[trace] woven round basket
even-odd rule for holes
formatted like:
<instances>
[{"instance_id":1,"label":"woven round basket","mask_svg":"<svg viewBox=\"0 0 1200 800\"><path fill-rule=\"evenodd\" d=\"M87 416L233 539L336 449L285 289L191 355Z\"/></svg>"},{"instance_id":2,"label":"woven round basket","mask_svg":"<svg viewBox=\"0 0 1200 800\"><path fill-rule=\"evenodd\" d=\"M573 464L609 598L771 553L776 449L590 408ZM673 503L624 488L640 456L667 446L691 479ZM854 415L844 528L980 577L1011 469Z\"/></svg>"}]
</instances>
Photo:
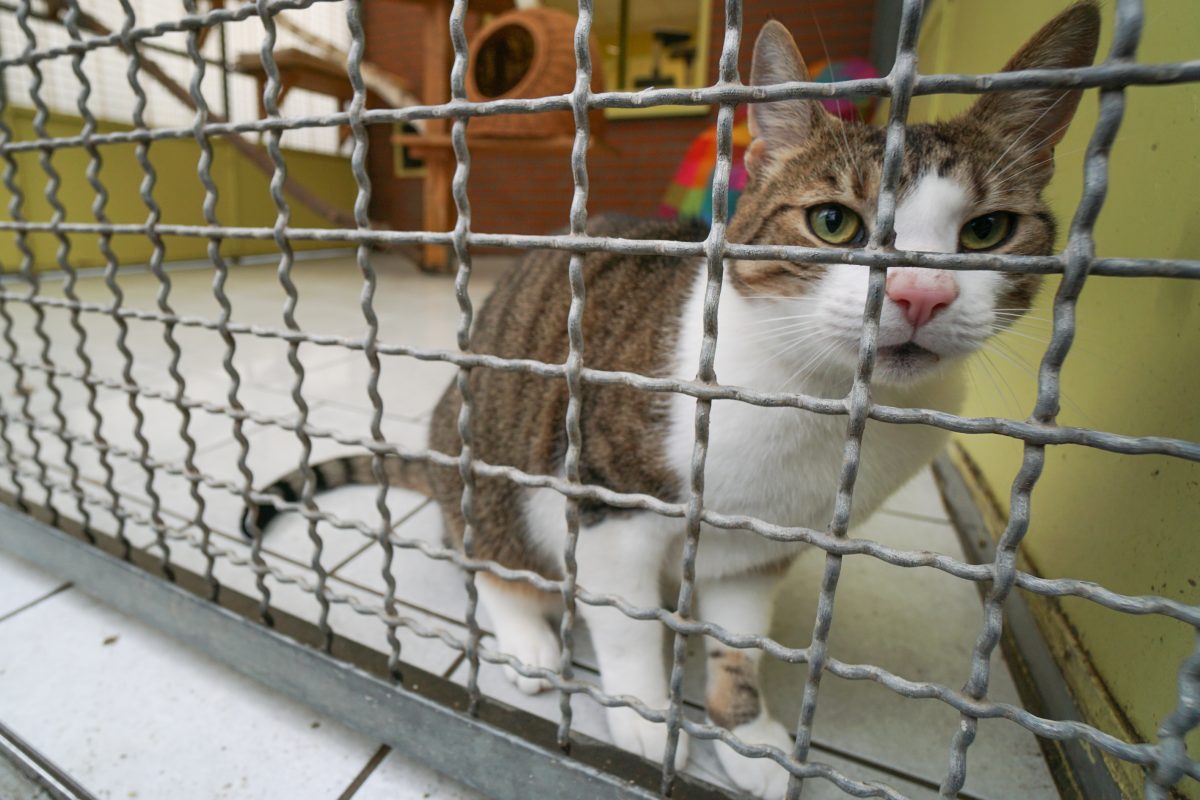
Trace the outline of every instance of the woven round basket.
<instances>
[{"instance_id":1,"label":"woven round basket","mask_svg":"<svg viewBox=\"0 0 1200 800\"><path fill-rule=\"evenodd\" d=\"M470 65L466 78L467 99L475 102L503 99L524 99L566 94L573 90L575 81L574 33L577 17L559 10L544 7L506 12L481 29L470 46ZM470 124L471 131L482 135L511 138L547 138L573 135L575 129L572 111L475 117ZM590 44L593 68L592 91L601 91L599 51L593 39ZM604 122L603 111L595 110L590 115L592 133L599 134Z\"/></svg>"}]
</instances>

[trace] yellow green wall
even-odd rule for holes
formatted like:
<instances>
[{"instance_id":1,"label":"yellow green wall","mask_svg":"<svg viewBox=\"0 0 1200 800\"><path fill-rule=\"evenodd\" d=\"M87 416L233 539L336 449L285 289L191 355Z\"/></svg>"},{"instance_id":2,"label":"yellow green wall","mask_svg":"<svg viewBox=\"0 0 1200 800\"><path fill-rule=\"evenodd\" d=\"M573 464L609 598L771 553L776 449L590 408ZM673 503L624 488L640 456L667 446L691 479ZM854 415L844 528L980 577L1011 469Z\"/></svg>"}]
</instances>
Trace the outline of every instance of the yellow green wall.
<instances>
[{"instance_id":1,"label":"yellow green wall","mask_svg":"<svg viewBox=\"0 0 1200 800\"><path fill-rule=\"evenodd\" d=\"M1024 547L1030 564L1044 576L1086 579L1130 595L1157 595L1192 604L1200 600L1200 465L1161 457L1115 455L1078 447L1049 448L1045 471L1033 495L1033 523ZM1200 286L1195 281L1090 277L1078 307L1079 334L1064 371L1065 404L1060 422L1116 432L1200 440ZM1112 153L1109 193L1095 233L1099 256L1200 259L1200 85L1129 89L1124 122ZM1102 684L1137 735L1152 741L1160 721L1176 706L1176 669L1196 643L1196 632L1174 621L1120 614L1083 601L1067 600L1060 607ZM1044 0L934 0L927 16L919 65L922 72L988 72L999 68L1023 41L1066 2ZM1200 57L1200 4L1192 0L1158 0L1147 3L1147 18L1138 58L1143 62L1184 61ZM1097 117L1098 92L1087 93L1072 128L1058 149L1057 175L1046 193L1061 221L1060 247L1082 189L1082 155ZM1028 370L994 354L991 365L973 365L977 388L966 413L1013 416L1014 406L1004 382L1019 401L1021 418L1031 411L1036 385ZM1003 509L1021 457L1020 443L1000 437L959 437ZM941 96L913 101L917 118L944 117L964 110L973 100L966 96ZM1039 342L1008 334L1005 343L1035 368L1040 357ZM1049 320L1057 279L1046 284L1033 312ZM1105 3L1101 53L1106 53L1111 39L1112 3ZM1049 324L1031 323L1020 330L1045 341ZM1181 787L1189 797L1200 797L1200 787L1192 780ZM1200 735L1189 738L1190 753L1200 753ZM989 367L1000 373L994 381L983 373Z\"/></svg>"},{"instance_id":2,"label":"yellow green wall","mask_svg":"<svg viewBox=\"0 0 1200 800\"><path fill-rule=\"evenodd\" d=\"M240 156L224 138L213 138L214 158L212 173L219 190L218 220L227 226L271 226L277 214L268 190L269 178ZM202 205L205 193L196 173L199 149L192 139L153 142L149 157L159 177L153 195L161 207L163 224L203 225ZM115 223L144 223L148 214L138 191L144 176L135 157L134 144L100 145L103 164L100 177L110 194L107 215ZM326 201L338 208L351 210L356 190L346 157L289 150L285 154L289 174L308 187L317 189ZM85 177L89 156L82 148L64 148L53 152L52 163L63 179L59 192L69 223L94 223L91 207L95 195ZM17 181L25 196L23 216L30 221L49 221L52 210L44 194L47 181L37 153L27 152L17 155ZM145 236L116 236L112 243L121 264L146 263L153 247ZM71 265L78 267L104 266L95 234L72 235ZM207 243L205 238L167 237L165 258L169 261L205 258ZM28 237L38 269L56 269L57 240L49 233L34 233ZM13 141L35 140L30 109L15 107L6 110L4 119L13 130ZM227 240L221 252L234 257L275 251L271 240ZM20 257L12 231L0 231L0 268L7 273L18 268ZM46 126L52 137L79 135L81 123L78 117L53 115ZM293 227L326 227L330 225L295 200L291 201ZM0 188L0 219L9 220L7 189ZM102 122L101 132L128 130L128 126ZM296 248L329 247L329 243L294 242Z\"/></svg>"}]
</instances>

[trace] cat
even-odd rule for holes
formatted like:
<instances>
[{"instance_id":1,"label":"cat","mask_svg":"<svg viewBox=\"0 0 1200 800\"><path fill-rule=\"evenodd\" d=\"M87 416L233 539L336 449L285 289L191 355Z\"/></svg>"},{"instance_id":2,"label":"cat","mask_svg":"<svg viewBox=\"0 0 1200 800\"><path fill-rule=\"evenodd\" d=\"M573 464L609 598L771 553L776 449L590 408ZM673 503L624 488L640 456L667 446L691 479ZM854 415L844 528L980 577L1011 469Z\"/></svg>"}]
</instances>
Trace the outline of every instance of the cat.
<instances>
[{"instance_id":1,"label":"cat","mask_svg":"<svg viewBox=\"0 0 1200 800\"><path fill-rule=\"evenodd\" d=\"M1055 240L1055 220L1040 195L1053 173L1053 151L1074 115L1081 92L1048 89L984 95L957 119L908 127L897 197L895 248L915 251L1050 254ZM883 129L836 120L815 99L750 104L749 182L727 232L730 242L848 248L865 246L872 227L885 141ZM720 305L715 370L723 384L830 397L847 396L857 360L869 271L862 267L728 259ZM888 270L872 393L880 404L957 410L964 394L963 360L1030 306L1041 279L1036 275L901 267ZM718 511L824 530L830 521L846 435L846 418L718 400L712 407L703 506ZM585 256L584 364L595 369L690 378L700 363L705 260L597 252ZM581 478L587 484L684 503L693 451L695 399L588 382L583 388ZM475 367L470 376L474 457L537 474L564 475L566 391L563 379ZM577 554L579 586L645 607L662 606L661 580L678 580L684 521L583 500ZM568 253L539 251L508 271L480 310L471 335L471 351L561 364L567 359ZM737 633L768 634L773 588L802 547L704 526L696 559L696 616ZM558 579L563 573L565 497L551 489L525 488L500 478L476 477L474 495L474 556ZM593 643L605 693L635 696L652 708L666 708L669 682L661 658L666 630L659 622L634 621L615 609L577 605ZM744 741L792 750L788 730L767 710L758 687L760 652L706 640L708 718ZM476 584L502 651L531 666L558 669L561 645L550 620L561 598L480 572ZM868 423L851 519L860 523L943 448L946 432L928 426ZM1029 40L1003 69L1079 67L1093 63L1100 20L1096 3L1086 0L1066 9ZM449 538L460 547L464 526L458 470L388 460L388 481L431 493L442 509ZM765 24L755 43L751 83L758 86L810 79L790 32L775 21ZM782 797L789 775L770 759L747 759L718 743L720 762L737 786L760 797ZM667 736L665 725L649 722L625 707L606 710L611 736L620 747L661 762ZM603 216L589 223L589 235L698 241L705 233L676 223ZM434 411L428 444L436 451L458 455L460 393L451 382ZM317 464L318 488L373 480L369 455ZM303 479L293 473L271 489L294 500ZM533 694L548 682L506 670L520 689ZM268 506L249 509L246 524L265 525L276 511ZM679 765L687 759L688 741L683 735L675 756Z\"/></svg>"}]
</instances>

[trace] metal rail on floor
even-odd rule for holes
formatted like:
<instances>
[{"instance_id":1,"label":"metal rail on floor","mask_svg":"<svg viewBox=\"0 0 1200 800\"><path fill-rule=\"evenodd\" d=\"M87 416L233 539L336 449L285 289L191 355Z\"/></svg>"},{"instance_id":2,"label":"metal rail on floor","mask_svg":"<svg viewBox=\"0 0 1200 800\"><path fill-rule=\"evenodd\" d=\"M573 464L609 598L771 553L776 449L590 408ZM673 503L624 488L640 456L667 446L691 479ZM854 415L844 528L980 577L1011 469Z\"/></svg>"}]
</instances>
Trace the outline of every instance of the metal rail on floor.
<instances>
[{"instance_id":1,"label":"metal rail on floor","mask_svg":"<svg viewBox=\"0 0 1200 800\"><path fill-rule=\"evenodd\" d=\"M497 800L527 800L531 798L587 798L591 800L648 800L657 797L658 767L574 732L569 757L556 747L554 724L487 699L476 718L466 714L467 692L460 686L406 664L401 684L386 680L386 656L339 637L329 655L304 642L320 640L313 625L273 609L271 629L246 617L257 610L257 602L222 586L220 606L185 588L192 583L203 592L203 578L175 568L175 582L166 581L136 563L143 554L135 551L133 564L106 551L104 540L94 545L0 503L0 549L61 578L117 610L375 740ZM725 795L682 776L675 797L715 800ZM146 557L148 569L158 562Z\"/></svg>"},{"instance_id":2,"label":"metal rail on floor","mask_svg":"<svg viewBox=\"0 0 1200 800\"><path fill-rule=\"evenodd\" d=\"M0 778L4 778L5 766L11 767L10 782L16 782L24 794L4 800L96 800L95 796L77 783L71 776L5 725L0 722Z\"/></svg>"}]
</instances>

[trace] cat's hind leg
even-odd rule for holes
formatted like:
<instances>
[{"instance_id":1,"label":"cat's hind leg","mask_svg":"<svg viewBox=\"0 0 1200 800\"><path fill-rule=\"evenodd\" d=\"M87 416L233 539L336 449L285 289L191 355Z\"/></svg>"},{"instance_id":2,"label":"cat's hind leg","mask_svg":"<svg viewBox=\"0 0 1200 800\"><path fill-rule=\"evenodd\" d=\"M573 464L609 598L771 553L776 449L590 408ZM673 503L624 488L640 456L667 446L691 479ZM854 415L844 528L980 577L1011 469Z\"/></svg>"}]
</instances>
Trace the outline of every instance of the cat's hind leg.
<instances>
[{"instance_id":1,"label":"cat's hind leg","mask_svg":"<svg viewBox=\"0 0 1200 800\"><path fill-rule=\"evenodd\" d=\"M480 600L490 619L496 638L499 652L513 656L524 665L543 668L557 672L560 666L561 650L558 636L550 624L549 616L559 596L546 594L525 583L505 581L485 573L479 573L476 582ZM504 665L504 674L524 693L535 694L550 688L551 684L546 679L523 676L510 666Z\"/></svg>"},{"instance_id":2,"label":"cat's hind leg","mask_svg":"<svg viewBox=\"0 0 1200 800\"><path fill-rule=\"evenodd\" d=\"M769 714L763 699L759 679L759 665L763 652L754 648L736 649L709 637L705 641L707 679L706 706L711 723L730 730L737 738L750 745L770 745L791 753L792 740L786 728ZM773 591L779 579L779 574L751 574L697 582L697 595L701 620L719 625L730 633L767 635L770 626ZM723 743L715 742L716 751L725 771L738 787L761 798L783 798L786 792L789 773L769 758L745 758Z\"/></svg>"}]
</instances>

